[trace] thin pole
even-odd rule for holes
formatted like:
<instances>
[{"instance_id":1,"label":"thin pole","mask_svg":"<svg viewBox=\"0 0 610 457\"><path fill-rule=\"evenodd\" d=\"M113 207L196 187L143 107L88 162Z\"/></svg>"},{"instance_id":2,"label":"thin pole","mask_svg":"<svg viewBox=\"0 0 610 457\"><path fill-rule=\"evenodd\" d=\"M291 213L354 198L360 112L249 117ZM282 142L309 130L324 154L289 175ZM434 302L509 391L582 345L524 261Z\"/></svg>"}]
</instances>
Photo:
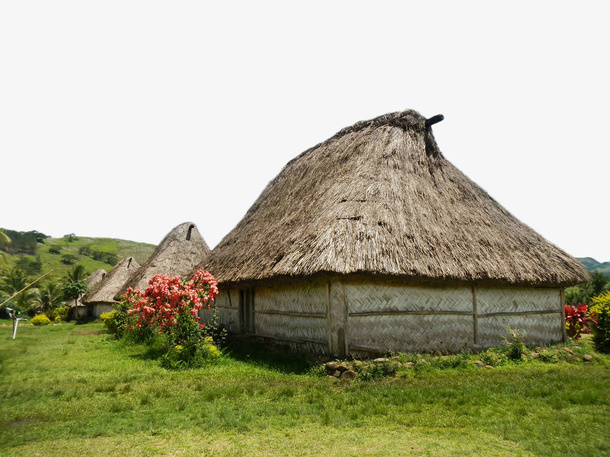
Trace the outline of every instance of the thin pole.
<instances>
[{"instance_id":1,"label":"thin pole","mask_svg":"<svg viewBox=\"0 0 610 457\"><path fill-rule=\"evenodd\" d=\"M1 302L0 307L7 303L12 299L33 285L40 280L54 271L54 269L53 269L41 276L37 279L19 291L14 294L9 298L2 303Z\"/></svg>"}]
</instances>

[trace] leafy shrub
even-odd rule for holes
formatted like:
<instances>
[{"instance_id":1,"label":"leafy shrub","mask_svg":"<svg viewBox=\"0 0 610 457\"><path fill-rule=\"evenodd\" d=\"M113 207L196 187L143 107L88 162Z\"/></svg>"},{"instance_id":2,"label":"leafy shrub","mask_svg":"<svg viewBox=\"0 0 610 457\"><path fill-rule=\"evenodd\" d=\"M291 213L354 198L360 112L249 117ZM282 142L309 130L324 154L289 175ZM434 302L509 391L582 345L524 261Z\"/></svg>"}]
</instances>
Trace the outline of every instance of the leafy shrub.
<instances>
[{"instance_id":1,"label":"leafy shrub","mask_svg":"<svg viewBox=\"0 0 610 457\"><path fill-rule=\"evenodd\" d=\"M51 254L55 254L57 255L61 253L61 248L56 246L50 246L49 249L49 253Z\"/></svg>"},{"instance_id":2,"label":"leafy shrub","mask_svg":"<svg viewBox=\"0 0 610 457\"><path fill-rule=\"evenodd\" d=\"M507 344L507 357L513 360L521 360L526 350L522 334L518 330L514 330L509 328L508 331L510 338L505 340Z\"/></svg>"},{"instance_id":3,"label":"leafy shrub","mask_svg":"<svg viewBox=\"0 0 610 457\"><path fill-rule=\"evenodd\" d=\"M597 296L592 299L592 303L591 312L596 316L597 322L592 326L593 332L593 341L597 349L602 352L610 353L610 291Z\"/></svg>"},{"instance_id":4,"label":"leafy shrub","mask_svg":"<svg viewBox=\"0 0 610 457\"><path fill-rule=\"evenodd\" d=\"M191 281L185 281L178 277L172 278L166 275L155 275L149 282L148 288L143 291L130 289L122 296L119 315L125 318L124 328L125 336L134 341L146 342L159 334L165 334L167 350L162 358L162 365L171 368L194 367L199 366L220 355L219 349L213 342L213 337L206 333L205 325L201 323L198 314L205 304L207 310L218 293L217 284L212 274L199 270ZM215 326L211 323L209 331L214 331Z\"/></svg>"},{"instance_id":5,"label":"leafy shrub","mask_svg":"<svg viewBox=\"0 0 610 457\"><path fill-rule=\"evenodd\" d=\"M509 362L509 358L507 356L507 350L498 348L491 348L479 354L479 357L482 362L493 367L501 366L506 364Z\"/></svg>"},{"instance_id":6,"label":"leafy shrub","mask_svg":"<svg viewBox=\"0 0 610 457\"><path fill-rule=\"evenodd\" d=\"M68 316L70 309L70 307L66 306L64 307L58 307L51 310L45 313L46 316L52 321L59 322L68 320Z\"/></svg>"},{"instance_id":7,"label":"leafy shrub","mask_svg":"<svg viewBox=\"0 0 610 457\"><path fill-rule=\"evenodd\" d=\"M119 329L123 330L126 319L126 312L122 316L119 311L115 309L107 313L101 313L100 317L107 329L110 334L115 335L119 334ZM121 334L119 337L123 335Z\"/></svg>"},{"instance_id":8,"label":"leafy shrub","mask_svg":"<svg viewBox=\"0 0 610 457\"><path fill-rule=\"evenodd\" d=\"M45 315L41 314L36 316L31 319L31 323L36 326L46 325L50 324L51 320Z\"/></svg>"},{"instance_id":9,"label":"leafy shrub","mask_svg":"<svg viewBox=\"0 0 610 457\"><path fill-rule=\"evenodd\" d=\"M63 254L62 253L60 262L66 265L72 265L79 259L76 255L68 253L69 254Z\"/></svg>"},{"instance_id":10,"label":"leafy shrub","mask_svg":"<svg viewBox=\"0 0 610 457\"><path fill-rule=\"evenodd\" d=\"M203 345L189 345L187 346L178 344L170 348L161 358L161 366L171 369L177 369L193 367L200 367L220 357L222 353L219 348L215 345L211 337L205 337Z\"/></svg>"},{"instance_id":11,"label":"leafy shrub","mask_svg":"<svg viewBox=\"0 0 610 457\"><path fill-rule=\"evenodd\" d=\"M596 321L595 316L590 313L587 304L580 304L576 306L572 305L565 305L565 313L566 329L568 336L576 340L580 338L582 333L590 333L589 324L595 324Z\"/></svg>"}]
</instances>

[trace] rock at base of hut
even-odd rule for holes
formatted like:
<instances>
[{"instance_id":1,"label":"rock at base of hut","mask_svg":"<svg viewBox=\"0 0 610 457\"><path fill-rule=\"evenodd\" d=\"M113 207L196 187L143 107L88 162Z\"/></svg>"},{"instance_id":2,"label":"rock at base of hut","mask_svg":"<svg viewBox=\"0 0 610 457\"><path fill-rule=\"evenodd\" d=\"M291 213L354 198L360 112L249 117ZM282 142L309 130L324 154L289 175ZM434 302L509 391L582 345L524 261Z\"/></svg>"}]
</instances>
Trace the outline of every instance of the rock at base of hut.
<instances>
[{"instance_id":1,"label":"rock at base of hut","mask_svg":"<svg viewBox=\"0 0 610 457\"><path fill-rule=\"evenodd\" d=\"M357 373L351 370L347 370L347 371L342 372L340 378L343 380L353 380L357 377Z\"/></svg>"}]
</instances>

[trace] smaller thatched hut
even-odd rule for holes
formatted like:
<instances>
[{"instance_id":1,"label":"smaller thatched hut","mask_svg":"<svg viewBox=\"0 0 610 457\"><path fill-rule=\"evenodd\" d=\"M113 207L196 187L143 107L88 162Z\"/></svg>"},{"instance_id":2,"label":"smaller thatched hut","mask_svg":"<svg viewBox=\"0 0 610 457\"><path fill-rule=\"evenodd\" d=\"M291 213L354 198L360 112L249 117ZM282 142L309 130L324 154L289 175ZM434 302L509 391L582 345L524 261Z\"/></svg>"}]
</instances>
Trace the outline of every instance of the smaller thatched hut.
<instances>
[{"instance_id":1,"label":"smaller thatched hut","mask_svg":"<svg viewBox=\"0 0 610 457\"><path fill-rule=\"evenodd\" d=\"M104 279L107 273L106 269L98 269L93 272L85 281L90 291L97 283L98 283ZM76 317L85 316L87 311L87 308L82 302L80 297L76 302L75 308L74 312ZM72 303L68 306L74 306Z\"/></svg>"},{"instance_id":2,"label":"smaller thatched hut","mask_svg":"<svg viewBox=\"0 0 610 457\"><path fill-rule=\"evenodd\" d=\"M184 276L190 273L195 266L208 256L210 249L198 230L195 224L190 222L184 222L170 231L157 247L149 259L143 264L141 268L133 272L127 280L117 291L114 297L116 301L129 288L144 290L148 285L149 280L156 274L163 274L171 276Z\"/></svg>"},{"instance_id":3,"label":"smaller thatched hut","mask_svg":"<svg viewBox=\"0 0 610 457\"><path fill-rule=\"evenodd\" d=\"M86 314L88 316L98 317L103 313L110 312L117 301L114 297L130 275L132 275L140 266L134 257L127 257L117 264L110 272L106 274L104 279L91 288L90 292L82 297L81 301L87 307Z\"/></svg>"}]
</instances>

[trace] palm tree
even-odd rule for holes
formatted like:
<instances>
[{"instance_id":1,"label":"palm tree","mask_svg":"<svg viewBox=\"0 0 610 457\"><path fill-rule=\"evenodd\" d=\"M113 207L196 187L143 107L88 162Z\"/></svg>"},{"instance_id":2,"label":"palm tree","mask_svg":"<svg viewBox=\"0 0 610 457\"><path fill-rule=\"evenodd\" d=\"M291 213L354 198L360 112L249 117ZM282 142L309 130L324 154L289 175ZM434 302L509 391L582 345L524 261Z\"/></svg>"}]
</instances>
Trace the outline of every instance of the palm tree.
<instances>
[{"instance_id":1,"label":"palm tree","mask_svg":"<svg viewBox=\"0 0 610 457\"><path fill-rule=\"evenodd\" d=\"M83 294L87 293L89 289L85 281L87 275L84 266L77 264L66 273L62 287L65 300L74 300L74 305L76 308L79 299Z\"/></svg>"},{"instance_id":2,"label":"palm tree","mask_svg":"<svg viewBox=\"0 0 610 457\"><path fill-rule=\"evenodd\" d=\"M27 276L21 268L15 266L4 271L3 277L0 282L0 290L7 293L10 296L20 291L28 286ZM26 310L33 298L33 290L28 288L15 297L15 304L20 310Z\"/></svg>"},{"instance_id":3,"label":"palm tree","mask_svg":"<svg viewBox=\"0 0 610 457\"><path fill-rule=\"evenodd\" d=\"M78 283L84 283L87 276L84 265L77 264L68 271L64 277L65 282Z\"/></svg>"},{"instance_id":4,"label":"palm tree","mask_svg":"<svg viewBox=\"0 0 610 457\"><path fill-rule=\"evenodd\" d=\"M59 306L63 300L63 292L61 286L53 281L49 281L42 284L39 288L34 290L34 294L33 298L37 308L42 312L44 312Z\"/></svg>"}]
</instances>

